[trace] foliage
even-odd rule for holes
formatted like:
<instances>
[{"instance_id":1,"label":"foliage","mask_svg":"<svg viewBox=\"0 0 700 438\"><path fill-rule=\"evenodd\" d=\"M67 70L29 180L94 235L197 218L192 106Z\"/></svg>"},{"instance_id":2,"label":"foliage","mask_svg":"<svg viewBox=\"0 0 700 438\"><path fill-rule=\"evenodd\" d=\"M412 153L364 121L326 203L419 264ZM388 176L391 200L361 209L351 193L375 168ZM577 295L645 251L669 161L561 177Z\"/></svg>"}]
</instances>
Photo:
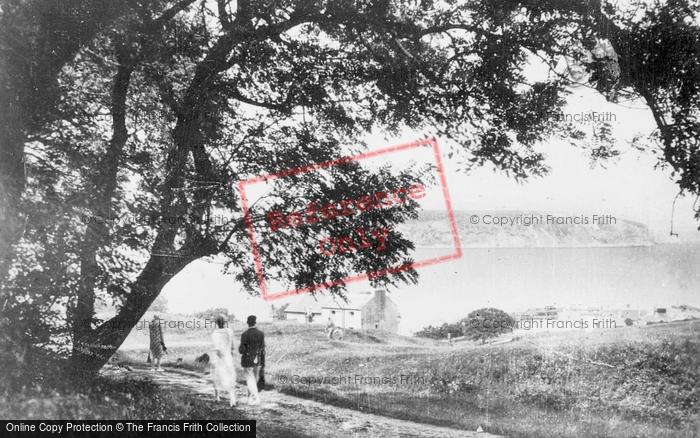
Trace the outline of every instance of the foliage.
<instances>
[{"instance_id":1,"label":"foliage","mask_svg":"<svg viewBox=\"0 0 700 438\"><path fill-rule=\"evenodd\" d=\"M419 337L440 340L448 339L448 334L452 338L463 336L473 340L481 340L482 344L488 339L499 336L500 334L512 332L514 325L514 321L512 317L506 313L500 310L491 308L485 308L471 312L466 318L454 323L443 323L443 325L438 327L429 326L424 328L420 331L414 333L414 337Z\"/></svg>"},{"instance_id":2,"label":"foliage","mask_svg":"<svg viewBox=\"0 0 700 438\"><path fill-rule=\"evenodd\" d=\"M513 318L505 312L501 310L493 308L483 308L472 312L464 319L460 323L463 329L464 335L473 340L480 340L483 345L486 340L500 336L502 334L512 332L515 322Z\"/></svg>"},{"instance_id":3,"label":"foliage","mask_svg":"<svg viewBox=\"0 0 700 438\"><path fill-rule=\"evenodd\" d=\"M443 323L443 325L439 327L433 327L432 325L424 328L420 331L416 332L413 334L415 337L419 337L440 340L448 338L448 334L450 334L452 338L458 337L463 335L463 326L459 323L451 324L447 323Z\"/></svg>"}]
</instances>

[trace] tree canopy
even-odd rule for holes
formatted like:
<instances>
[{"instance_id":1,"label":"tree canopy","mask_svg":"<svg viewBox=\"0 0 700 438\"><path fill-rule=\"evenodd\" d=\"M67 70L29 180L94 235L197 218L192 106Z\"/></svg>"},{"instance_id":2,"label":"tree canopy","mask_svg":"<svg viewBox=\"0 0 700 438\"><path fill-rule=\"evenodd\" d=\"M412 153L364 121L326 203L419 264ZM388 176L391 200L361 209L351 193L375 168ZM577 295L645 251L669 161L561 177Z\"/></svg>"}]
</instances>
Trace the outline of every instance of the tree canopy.
<instances>
[{"instance_id":1,"label":"tree canopy","mask_svg":"<svg viewBox=\"0 0 700 438\"><path fill-rule=\"evenodd\" d=\"M495 338L502 334L512 332L515 327L515 320L505 312L501 310L493 308L483 308L469 313L469 315L464 320L460 321L465 336L469 339L479 341L483 344L489 339Z\"/></svg>"},{"instance_id":2,"label":"tree canopy","mask_svg":"<svg viewBox=\"0 0 700 438\"><path fill-rule=\"evenodd\" d=\"M700 194L699 119L700 37L697 0L675 0L620 8L597 1L541 0L485 2L423 1L315 1L141 0L97 1L5 0L0 11L0 103L3 107L0 132L1 255L3 361L26 361L40 354L70 355L74 371L95 373L129 333L108 328L138 321L168 281L192 261L208 256L225 256L236 281L254 294L258 286L236 183L252 177L332 160L364 150L366 133L378 131L393 135L407 128L444 137L466 170L489 163L520 179L546 174L545 156L534 147L553 136L578 141L582 132L556 118L567 96L568 77L532 81L522 72L534 58L553 66L562 55L576 60L600 38L608 39L619 56L619 78L597 82L612 102L623 97L644 99L658 124L655 138L661 166L672 166L681 191ZM331 257L300 251L308 239L327 233L345 235L354 230L348 221L327 221L302 229L302 236L292 246L282 235L270 234L260 251L268 277L299 287L338 282L349 272L369 273L409 262L412 243L393 230L387 252ZM309 172L274 181L266 198L252 210L255 224L267 209L300 210L313 201L346 199L421 182L430 184L430 169L415 167L402 171L370 169L351 161L326 172ZM376 230L416 217L417 202L410 201L397 208L362 216L362 224ZM114 300L120 310L110 325L95 319L95 300L104 296ZM418 274L409 269L371 278L374 283L416 282ZM589 152L592 157L611 157L617 153L609 143ZM231 219L222 224L211 219L219 213ZM330 292L343 295L343 284L335 284Z\"/></svg>"}]
</instances>

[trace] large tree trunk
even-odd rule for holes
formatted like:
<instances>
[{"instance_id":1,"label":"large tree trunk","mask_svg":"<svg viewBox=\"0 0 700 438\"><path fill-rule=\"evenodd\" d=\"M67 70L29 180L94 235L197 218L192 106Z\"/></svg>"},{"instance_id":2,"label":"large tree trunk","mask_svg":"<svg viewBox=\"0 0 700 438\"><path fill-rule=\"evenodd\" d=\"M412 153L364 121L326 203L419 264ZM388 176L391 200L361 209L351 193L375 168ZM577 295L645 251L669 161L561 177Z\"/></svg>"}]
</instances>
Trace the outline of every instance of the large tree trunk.
<instances>
[{"instance_id":1,"label":"large tree trunk","mask_svg":"<svg viewBox=\"0 0 700 438\"><path fill-rule=\"evenodd\" d=\"M95 291L101 271L98 262L98 251L109 244L109 230L107 220L111 215L111 205L117 186L117 177L122 153L128 139L128 133L126 125L126 101L132 73L135 67L135 60L123 44L117 51L117 57L119 64L112 87L111 106L113 132L105 154L97 165L97 174L93 176L94 192L87 195L92 197L90 204L93 218L89 223L80 249L81 271L81 281L78 288L77 301L70 312L73 340L75 351L83 351L89 344L88 339L92 330L91 323L94 313Z\"/></svg>"},{"instance_id":2,"label":"large tree trunk","mask_svg":"<svg viewBox=\"0 0 700 438\"><path fill-rule=\"evenodd\" d=\"M136 281L131 287L131 291L124 307L119 314L96 329L82 335L80 346L74 345L73 354L71 358L72 375L80 379L90 379L96 374L122 344L133 328L139 321L167 283L179 272L197 257L165 257L157 255L153 255Z\"/></svg>"},{"instance_id":3,"label":"large tree trunk","mask_svg":"<svg viewBox=\"0 0 700 438\"><path fill-rule=\"evenodd\" d=\"M17 102L12 99L10 91L0 86L0 125L0 278L4 279L10 268L14 255L14 246L20 239L22 232L22 227L19 212L19 204L25 185L25 177L23 164L25 132L22 121L22 112Z\"/></svg>"},{"instance_id":4,"label":"large tree trunk","mask_svg":"<svg viewBox=\"0 0 700 438\"><path fill-rule=\"evenodd\" d=\"M78 313L82 316L72 321L75 333L72 366L73 375L87 378L94 376L120 346L168 282L189 263L199 258L220 253L220 248L214 237L195 229L185 229L185 243L177 249L175 243L182 230L180 221L161 221L148 263L137 279L131 286L123 308L117 316L95 329L86 328L85 319L93 316L94 310L90 308L94 300L94 280L86 278L85 287L80 293ZM227 68L227 58L235 43L242 37L250 37L244 19L246 14L238 13L227 34L218 40L205 59L200 62L183 101L179 104L167 98L177 116L177 122L173 132L173 147L169 150L166 162L166 174L161 193L160 212L162 217L173 218L189 214L194 217L202 217L210 207L211 195L207 189L191 190L191 200L183 196L188 159L191 155L194 171L197 178L203 181L225 183L218 174L214 165L204 146L201 123L205 102L211 90L211 84L218 74ZM86 272L89 276L94 263L93 255L98 246L94 245L86 249L84 260ZM183 0L160 18L170 19L178 8L184 8L187 2ZM115 137L122 127L115 111ZM238 6L239 12L243 7L242 1ZM115 94L119 82L115 80ZM104 202L110 201L103 195ZM243 226L242 222L234 226Z\"/></svg>"},{"instance_id":5,"label":"large tree trunk","mask_svg":"<svg viewBox=\"0 0 700 438\"><path fill-rule=\"evenodd\" d=\"M119 314L96 329L83 332L80 338L80 345L74 345L72 360L72 371L74 376L85 379L93 377L121 345L134 327L142 317L167 283L191 262L202 257L219 253L219 246L215 240L196 234L190 234L182 247L178 249L173 248L179 230L178 221L170 225L168 221L163 221L151 252L151 256L144 269L130 288L125 304ZM183 206L171 206L163 211L164 216L174 217ZM171 184L177 184L173 177ZM171 187L170 193L177 192ZM175 175L179 172L174 172L170 175Z\"/></svg>"},{"instance_id":6,"label":"large tree trunk","mask_svg":"<svg viewBox=\"0 0 700 438\"><path fill-rule=\"evenodd\" d=\"M88 328L83 321L92 319L94 312L90 305L94 302L94 280L87 279L93 284L86 284L78 300L80 317L72 321L75 335L72 359L72 374L83 379L93 377L121 345L134 327L170 280L191 262L199 258L218 253L220 248L214 239L197 232L188 232L183 247L175 248L176 239L181 231L180 221L161 221L148 263L138 278L131 286L124 306L118 315L95 329ZM215 178L213 165L202 144L200 118L203 109L201 103L206 94L207 85L215 73L210 61L204 60L198 70L181 107L187 109L177 114L178 120L173 132L174 147L170 149L166 164L166 176L161 195L161 216L167 218L183 216L187 214L201 215L208 206L208 194L203 191L194 191L191 202L179 195L185 186L185 172L190 152L193 159L195 171L199 177L210 181ZM115 138L119 130L127 131L123 125L123 108L115 107ZM87 267L91 266L97 245L92 245L83 261ZM119 82L119 72L114 87L113 100L118 103L126 97L126 88L122 89L124 96L115 96ZM105 177L116 178L116 172ZM118 147L120 142L114 142L113 146ZM110 199L102 198L106 203ZM88 270L83 275L92 273Z\"/></svg>"}]
</instances>

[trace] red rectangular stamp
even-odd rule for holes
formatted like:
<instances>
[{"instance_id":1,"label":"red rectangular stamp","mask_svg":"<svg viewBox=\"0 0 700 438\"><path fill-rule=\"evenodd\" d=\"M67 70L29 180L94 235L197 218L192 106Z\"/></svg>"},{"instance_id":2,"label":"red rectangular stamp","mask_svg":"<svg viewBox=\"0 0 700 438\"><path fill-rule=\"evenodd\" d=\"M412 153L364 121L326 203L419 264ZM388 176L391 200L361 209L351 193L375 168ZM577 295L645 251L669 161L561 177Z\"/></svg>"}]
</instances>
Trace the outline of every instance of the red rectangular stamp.
<instances>
[{"instance_id":1,"label":"red rectangular stamp","mask_svg":"<svg viewBox=\"0 0 700 438\"><path fill-rule=\"evenodd\" d=\"M447 185L441 156L437 141L433 138L298 168L241 181L238 186L252 250L255 270L264 300L271 300L302 293L372 278L410 269L415 269L462 257L462 251ZM313 201L294 211L280 211L279 207L266 212L262 228L255 229L251 217L247 190L254 191L253 186L277 179L290 178L308 172L320 172L350 162L375 159L404 151L432 148L433 166L438 173L436 180L442 194L454 246L451 253L409 263L405 263L372 272L355 273L344 278L335 279L304 287L288 288L278 291L269 290L261 258L259 237L264 237L264 232L278 239L282 235L294 240L293 244L309 241L309 234L292 234L304 227L330 220L349 220L358 215L377 213L409 201L416 201L427 196L426 186L416 183L324 203ZM381 252L386 250L392 234L388 227L380 226L375 229L358 228L339 236L326 236L308 243L308 250L313 253L314 259L340 257L365 251Z\"/></svg>"}]
</instances>

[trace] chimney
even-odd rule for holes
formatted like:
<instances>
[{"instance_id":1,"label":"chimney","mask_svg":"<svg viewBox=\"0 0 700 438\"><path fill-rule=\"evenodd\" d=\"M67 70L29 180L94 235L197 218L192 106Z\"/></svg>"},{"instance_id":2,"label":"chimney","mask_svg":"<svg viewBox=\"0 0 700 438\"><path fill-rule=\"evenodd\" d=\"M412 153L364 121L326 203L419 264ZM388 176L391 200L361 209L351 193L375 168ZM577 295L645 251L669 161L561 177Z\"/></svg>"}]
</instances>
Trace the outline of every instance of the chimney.
<instances>
[{"instance_id":1,"label":"chimney","mask_svg":"<svg viewBox=\"0 0 700 438\"><path fill-rule=\"evenodd\" d=\"M383 289L376 289L375 292L375 296L377 299L379 303L380 309L383 309L382 310L386 308L386 291Z\"/></svg>"}]
</instances>

